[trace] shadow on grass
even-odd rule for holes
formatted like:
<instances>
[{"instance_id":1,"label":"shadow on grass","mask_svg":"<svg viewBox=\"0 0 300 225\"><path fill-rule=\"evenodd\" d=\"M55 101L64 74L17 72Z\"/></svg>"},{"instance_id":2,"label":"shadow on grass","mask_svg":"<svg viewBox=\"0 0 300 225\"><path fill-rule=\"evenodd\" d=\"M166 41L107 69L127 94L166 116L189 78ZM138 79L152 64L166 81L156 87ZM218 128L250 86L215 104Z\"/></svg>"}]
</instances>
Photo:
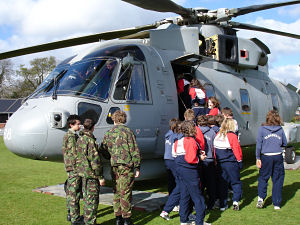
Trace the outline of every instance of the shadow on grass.
<instances>
[{"instance_id":1,"label":"shadow on grass","mask_svg":"<svg viewBox=\"0 0 300 225\"><path fill-rule=\"evenodd\" d=\"M300 182L296 182L294 183L289 185L283 186L282 195L282 200L281 207L285 206L291 199L295 197L296 192L300 189ZM265 202L264 206L266 207L272 205L272 196L269 196L265 201Z\"/></svg>"}]
</instances>

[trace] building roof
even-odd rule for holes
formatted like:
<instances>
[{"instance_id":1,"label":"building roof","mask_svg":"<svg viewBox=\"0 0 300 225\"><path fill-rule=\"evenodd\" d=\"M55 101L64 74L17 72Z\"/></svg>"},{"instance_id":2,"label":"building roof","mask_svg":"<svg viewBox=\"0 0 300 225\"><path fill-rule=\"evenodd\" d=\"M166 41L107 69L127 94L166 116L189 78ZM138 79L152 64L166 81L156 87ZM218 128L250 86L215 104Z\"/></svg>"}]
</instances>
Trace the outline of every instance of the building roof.
<instances>
[{"instance_id":1,"label":"building roof","mask_svg":"<svg viewBox=\"0 0 300 225\"><path fill-rule=\"evenodd\" d=\"M18 108L22 105L22 100L24 99L0 99L0 113L12 113L16 112Z\"/></svg>"}]
</instances>

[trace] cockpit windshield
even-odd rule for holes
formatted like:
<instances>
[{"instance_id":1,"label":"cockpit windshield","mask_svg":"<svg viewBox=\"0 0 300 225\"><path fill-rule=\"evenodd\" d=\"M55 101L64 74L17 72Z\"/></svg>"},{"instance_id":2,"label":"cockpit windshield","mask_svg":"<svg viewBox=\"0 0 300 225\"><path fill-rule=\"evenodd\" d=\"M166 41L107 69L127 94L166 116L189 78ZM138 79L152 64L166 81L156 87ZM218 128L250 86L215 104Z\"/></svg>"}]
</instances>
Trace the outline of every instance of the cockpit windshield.
<instances>
[{"instance_id":1,"label":"cockpit windshield","mask_svg":"<svg viewBox=\"0 0 300 225\"><path fill-rule=\"evenodd\" d=\"M54 70L41 85L42 89L38 89L30 98L49 96L53 95L54 93L58 95L69 95L86 97L91 98L95 98L100 100L104 100L108 98L109 90L112 78L113 72L117 64L117 60L114 58L99 58L95 59L87 60L77 62L68 67L60 68Z\"/></svg>"}]
</instances>

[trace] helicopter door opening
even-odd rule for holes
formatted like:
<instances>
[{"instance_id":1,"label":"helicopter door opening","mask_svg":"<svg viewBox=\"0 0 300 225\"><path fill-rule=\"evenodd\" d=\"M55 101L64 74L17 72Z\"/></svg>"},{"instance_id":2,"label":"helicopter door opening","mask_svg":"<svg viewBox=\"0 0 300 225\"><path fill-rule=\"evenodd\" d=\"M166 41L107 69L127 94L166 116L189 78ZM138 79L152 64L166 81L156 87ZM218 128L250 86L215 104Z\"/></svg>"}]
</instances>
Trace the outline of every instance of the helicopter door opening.
<instances>
[{"instance_id":1,"label":"helicopter door opening","mask_svg":"<svg viewBox=\"0 0 300 225\"><path fill-rule=\"evenodd\" d=\"M194 78L192 73L193 69L192 65L191 64L187 65L186 60L181 57L181 58L176 59L173 61L171 63L174 74L175 79L177 88L178 106L178 116L180 120L184 120L184 112L189 108L191 108L191 99L189 95L189 85L190 81Z\"/></svg>"}]
</instances>

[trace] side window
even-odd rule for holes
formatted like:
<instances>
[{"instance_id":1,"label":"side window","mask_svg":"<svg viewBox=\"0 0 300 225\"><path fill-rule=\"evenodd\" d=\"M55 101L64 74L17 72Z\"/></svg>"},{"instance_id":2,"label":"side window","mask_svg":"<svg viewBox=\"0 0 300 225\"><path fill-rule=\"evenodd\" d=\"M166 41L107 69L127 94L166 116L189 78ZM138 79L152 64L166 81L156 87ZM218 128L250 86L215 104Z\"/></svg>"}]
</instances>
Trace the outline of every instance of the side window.
<instances>
[{"instance_id":1,"label":"side window","mask_svg":"<svg viewBox=\"0 0 300 225\"><path fill-rule=\"evenodd\" d=\"M78 115L79 115L81 119L81 124L87 118L91 119L96 123L97 123L101 114L102 110L102 108L98 105L87 103L82 102L78 104Z\"/></svg>"},{"instance_id":2,"label":"side window","mask_svg":"<svg viewBox=\"0 0 300 225\"><path fill-rule=\"evenodd\" d=\"M275 94L271 94L272 102L273 110L278 110L279 108L278 96Z\"/></svg>"},{"instance_id":3,"label":"side window","mask_svg":"<svg viewBox=\"0 0 300 225\"><path fill-rule=\"evenodd\" d=\"M204 86L207 99L208 98L212 96L216 97L215 96L215 92L214 88L212 84L205 84Z\"/></svg>"},{"instance_id":4,"label":"side window","mask_svg":"<svg viewBox=\"0 0 300 225\"><path fill-rule=\"evenodd\" d=\"M114 124L114 123L111 117L113 113L117 111L118 110L120 110L120 108L116 107L112 107L112 109L111 107L107 116L106 121L108 124Z\"/></svg>"},{"instance_id":5,"label":"side window","mask_svg":"<svg viewBox=\"0 0 300 225\"><path fill-rule=\"evenodd\" d=\"M133 66L121 69L117 82L116 82L114 95L113 95L115 100L126 100L136 102L148 102L149 100L149 96L148 91L145 74L144 68L143 64L135 64Z\"/></svg>"},{"instance_id":6,"label":"side window","mask_svg":"<svg viewBox=\"0 0 300 225\"><path fill-rule=\"evenodd\" d=\"M247 112L251 110L250 100L248 92L246 89L240 89L240 93L241 101L242 110Z\"/></svg>"}]
</instances>

